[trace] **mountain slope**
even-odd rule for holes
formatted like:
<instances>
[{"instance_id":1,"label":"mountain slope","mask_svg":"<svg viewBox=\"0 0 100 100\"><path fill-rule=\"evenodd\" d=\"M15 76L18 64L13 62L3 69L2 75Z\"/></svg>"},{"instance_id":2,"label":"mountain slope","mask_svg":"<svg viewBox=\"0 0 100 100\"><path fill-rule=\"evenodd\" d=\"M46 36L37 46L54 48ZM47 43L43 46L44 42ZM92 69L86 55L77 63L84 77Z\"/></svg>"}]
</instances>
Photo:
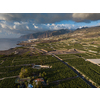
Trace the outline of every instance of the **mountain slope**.
<instances>
[{"instance_id":1,"label":"mountain slope","mask_svg":"<svg viewBox=\"0 0 100 100\"><path fill-rule=\"evenodd\" d=\"M77 29L69 34L77 37L81 35L81 39L82 37L85 38L89 38L96 37L100 36L100 26L95 26L97 27L91 27L87 28Z\"/></svg>"}]
</instances>

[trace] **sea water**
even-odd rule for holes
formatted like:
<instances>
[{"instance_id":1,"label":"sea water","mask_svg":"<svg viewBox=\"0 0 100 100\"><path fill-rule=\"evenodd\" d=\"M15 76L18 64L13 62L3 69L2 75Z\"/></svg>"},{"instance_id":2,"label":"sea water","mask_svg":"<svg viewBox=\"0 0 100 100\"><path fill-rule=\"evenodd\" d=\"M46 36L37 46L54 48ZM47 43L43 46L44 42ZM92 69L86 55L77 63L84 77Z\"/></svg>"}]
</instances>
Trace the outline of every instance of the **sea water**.
<instances>
[{"instance_id":1,"label":"sea water","mask_svg":"<svg viewBox=\"0 0 100 100\"><path fill-rule=\"evenodd\" d=\"M5 50L7 50L11 48L18 47L20 45L16 45L22 41L26 41L28 39L15 38L0 38L0 51Z\"/></svg>"}]
</instances>

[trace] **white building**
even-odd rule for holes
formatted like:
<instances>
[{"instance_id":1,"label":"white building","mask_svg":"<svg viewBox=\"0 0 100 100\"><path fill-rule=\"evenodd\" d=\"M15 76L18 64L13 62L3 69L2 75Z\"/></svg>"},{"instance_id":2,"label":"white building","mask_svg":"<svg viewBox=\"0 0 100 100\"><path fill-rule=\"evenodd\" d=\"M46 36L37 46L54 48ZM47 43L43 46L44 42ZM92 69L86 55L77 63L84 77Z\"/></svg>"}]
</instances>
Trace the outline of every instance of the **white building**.
<instances>
[{"instance_id":1,"label":"white building","mask_svg":"<svg viewBox=\"0 0 100 100\"><path fill-rule=\"evenodd\" d=\"M37 69L46 68L52 68L52 66L44 65L33 65L32 69L33 68Z\"/></svg>"}]
</instances>

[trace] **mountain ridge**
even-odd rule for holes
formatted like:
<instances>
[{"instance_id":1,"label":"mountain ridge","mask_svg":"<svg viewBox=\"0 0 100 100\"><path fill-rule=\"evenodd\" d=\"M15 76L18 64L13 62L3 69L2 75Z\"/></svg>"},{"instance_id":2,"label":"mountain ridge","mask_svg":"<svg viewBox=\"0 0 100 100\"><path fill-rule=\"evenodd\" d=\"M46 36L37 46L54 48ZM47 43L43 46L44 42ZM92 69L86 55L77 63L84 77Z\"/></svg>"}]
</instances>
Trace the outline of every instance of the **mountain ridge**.
<instances>
[{"instance_id":1,"label":"mountain ridge","mask_svg":"<svg viewBox=\"0 0 100 100\"><path fill-rule=\"evenodd\" d=\"M41 38L45 38L58 35L64 34L72 32L72 30L66 29L59 29L61 30L56 30L52 31L48 30L50 31L39 32L26 35L21 36L20 38L28 39Z\"/></svg>"}]
</instances>

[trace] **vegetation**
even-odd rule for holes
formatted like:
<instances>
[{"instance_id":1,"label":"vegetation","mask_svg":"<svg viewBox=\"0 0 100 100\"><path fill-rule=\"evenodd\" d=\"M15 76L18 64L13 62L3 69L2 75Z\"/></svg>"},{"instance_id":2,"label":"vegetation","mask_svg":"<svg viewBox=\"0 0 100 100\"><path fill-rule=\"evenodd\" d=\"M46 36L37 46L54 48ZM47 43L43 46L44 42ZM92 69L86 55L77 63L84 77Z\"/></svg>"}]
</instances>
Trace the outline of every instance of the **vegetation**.
<instances>
[{"instance_id":1,"label":"vegetation","mask_svg":"<svg viewBox=\"0 0 100 100\"><path fill-rule=\"evenodd\" d=\"M43 86L42 82L39 81L37 85L35 81L33 81L33 84L34 88L42 88Z\"/></svg>"},{"instance_id":2,"label":"vegetation","mask_svg":"<svg viewBox=\"0 0 100 100\"><path fill-rule=\"evenodd\" d=\"M55 50L51 47L52 46L48 44L50 43L39 43L39 45L38 43L36 47L40 49L44 49L48 51L50 51Z\"/></svg>"},{"instance_id":3,"label":"vegetation","mask_svg":"<svg viewBox=\"0 0 100 100\"><path fill-rule=\"evenodd\" d=\"M57 85L58 84L49 84L49 86L47 87L54 88L90 88L90 86L84 82L81 78L76 78L74 79L61 82Z\"/></svg>"},{"instance_id":4,"label":"vegetation","mask_svg":"<svg viewBox=\"0 0 100 100\"><path fill-rule=\"evenodd\" d=\"M60 56L63 60L63 57L64 57L64 61L68 63L69 65L73 66L77 69L79 70L89 78L93 80L95 82L100 85L100 67L99 67L96 65L88 61L86 61L80 57L84 57L87 55L83 54L78 55L80 54L76 55L77 56L79 56L79 58L68 59L69 54L68 57L66 54L65 56ZM75 54L73 55L74 56L75 56ZM66 56L66 59L65 57ZM71 56L72 56L72 55L71 55Z\"/></svg>"},{"instance_id":5,"label":"vegetation","mask_svg":"<svg viewBox=\"0 0 100 100\"><path fill-rule=\"evenodd\" d=\"M19 77L22 78L23 78L31 76L33 71L32 68L21 68L21 72L19 73Z\"/></svg>"},{"instance_id":6,"label":"vegetation","mask_svg":"<svg viewBox=\"0 0 100 100\"><path fill-rule=\"evenodd\" d=\"M7 72L5 73L0 74L0 78L12 76L19 75L20 77L21 78L30 77L32 81L33 80L36 78L37 78L37 77L33 77L32 74L32 73L36 73L34 74L39 75L39 77L43 77L47 82L47 84L48 84L54 81L66 78L68 78L76 76L76 75L71 69L61 62L52 56L48 55L44 55L40 54L42 55L39 55L35 56L37 55L31 56L27 55L27 57L15 55L3 57L0 59L5 59L5 62L4 63L0 65L1 66L0 70L1 69L0 71L3 72ZM52 66L52 68L45 69L41 68L43 69L34 69L29 66L24 65L27 64L31 64L29 63L33 64L40 65L40 64ZM38 83L40 84L35 87L43 87L41 83ZM27 84L29 83L25 82L25 85L27 88ZM14 66L12 67L7 67L8 65L10 66ZM33 82L31 82L32 84L34 83L35 86L35 83ZM17 83L18 86L15 86L17 87L19 86L20 87ZM3 66L5 65L6 67ZM20 65L18 66L15 65ZM71 56L70 54L69 56ZM75 55L74 57L76 57ZM6 63L7 62L9 63ZM24 66L21 66L22 65ZM14 81L15 83L15 80ZM84 86L85 88L85 85Z\"/></svg>"},{"instance_id":7,"label":"vegetation","mask_svg":"<svg viewBox=\"0 0 100 100\"><path fill-rule=\"evenodd\" d=\"M17 87L15 83L15 79L17 78L13 78L11 79L5 79L0 81L0 88L16 88Z\"/></svg>"}]
</instances>

